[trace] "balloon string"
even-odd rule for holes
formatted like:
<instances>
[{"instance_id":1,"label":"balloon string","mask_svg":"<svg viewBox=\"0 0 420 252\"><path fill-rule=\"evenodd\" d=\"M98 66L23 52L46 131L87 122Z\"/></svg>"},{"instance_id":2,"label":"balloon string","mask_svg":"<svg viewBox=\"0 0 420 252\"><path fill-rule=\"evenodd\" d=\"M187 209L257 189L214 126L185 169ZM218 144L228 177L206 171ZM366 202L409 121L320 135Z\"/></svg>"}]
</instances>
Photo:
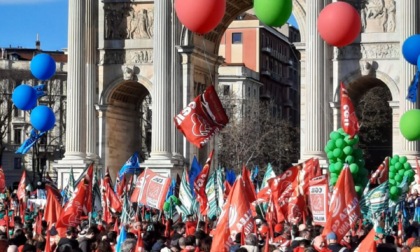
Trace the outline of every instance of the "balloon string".
<instances>
[{"instance_id":1,"label":"balloon string","mask_svg":"<svg viewBox=\"0 0 420 252\"><path fill-rule=\"evenodd\" d=\"M418 86L420 71L420 69L418 69L412 81L410 86L409 86L407 98L406 99L414 103L417 101Z\"/></svg>"},{"instance_id":2,"label":"balloon string","mask_svg":"<svg viewBox=\"0 0 420 252\"><path fill-rule=\"evenodd\" d=\"M203 38L203 42L204 52L204 56L208 69L209 74L210 76L211 84L214 85L216 84L213 81L213 77L211 71L210 64L207 58L207 54L206 51L207 53L206 45L204 37Z\"/></svg>"}]
</instances>

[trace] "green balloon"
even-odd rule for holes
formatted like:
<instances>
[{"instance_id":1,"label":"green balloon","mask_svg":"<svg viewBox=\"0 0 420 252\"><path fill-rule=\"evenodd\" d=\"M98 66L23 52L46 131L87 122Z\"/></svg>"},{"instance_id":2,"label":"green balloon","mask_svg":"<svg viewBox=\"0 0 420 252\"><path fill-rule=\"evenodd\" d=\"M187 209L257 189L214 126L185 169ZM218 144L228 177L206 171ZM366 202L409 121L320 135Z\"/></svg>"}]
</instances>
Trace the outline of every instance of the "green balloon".
<instances>
[{"instance_id":1,"label":"green balloon","mask_svg":"<svg viewBox=\"0 0 420 252\"><path fill-rule=\"evenodd\" d=\"M353 148L350 146L346 146L343 148L343 152L347 155L351 155L353 152Z\"/></svg>"},{"instance_id":2,"label":"green balloon","mask_svg":"<svg viewBox=\"0 0 420 252\"><path fill-rule=\"evenodd\" d=\"M329 140L327 143L326 147L331 151L333 151L335 148L335 141L333 140Z\"/></svg>"},{"instance_id":3,"label":"green balloon","mask_svg":"<svg viewBox=\"0 0 420 252\"><path fill-rule=\"evenodd\" d=\"M409 178L414 178L415 174L416 173L412 170L407 171L409 172Z\"/></svg>"},{"instance_id":4,"label":"green balloon","mask_svg":"<svg viewBox=\"0 0 420 252\"><path fill-rule=\"evenodd\" d=\"M346 146L346 144L344 140L345 139L340 138L338 139L336 139L335 142L336 147L342 149Z\"/></svg>"},{"instance_id":5,"label":"green balloon","mask_svg":"<svg viewBox=\"0 0 420 252\"><path fill-rule=\"evenodd\" d=\"M334 157L338 158L341 157L342 157L343 153L343 151L341 149L337 148L335 148L333 152Z\"/></svg>"},{"instance_id":6,"label":"green balloon","mask_svg":"<svg viewBox=\"0 0 420 252\"><path fill-rule=\"evenodd\" d=\"M395 165L398 161L399 163L399 159L397 158L393 158L395 157L391 158L390 163L391 165Z\"/></svg>"},{"instance_id":7,"label":"green balloon","mask_svg":"<svg viewBox=\"0 0 420 252\"><path fill-rule=\"evenodd\" d=\"M329 167L329 171L330 173L334 173L335 171L335 164L330 164Z\"/></svg>"},{"instance_id":8,"label":"green balloon","mask_svg":"<svg viewBox=\"0 0 420 252\"><path fill-rule=\"evenodd\" d=\"M355 138L350 138L349 134L348 136L347 134L344 139L344 140L346 143L347 144L351 146L352 146L358 143L358 138L354 137Z\"/></svg>"},{"instance_id":9,"label":"green balloon","mask_svg":"<svg viewBox=\"0 0 420 252\"><path fill-rule=\"evenodd\" d=\"M254 0L254 5L253 5L255 13L259 20L266 24L266 25L275 27L279 27L286 23L291 15L292 11L292 7L293 5L291 0L274 1L270 0Z\"/></svg>"},{"instance_id":10,"label":"green balloon","mask_svg":"<svg viewBox=\"0 0 420 252\"><path fill-rule=\"evenodd\" d=\"M360 172L362 177L363 177L367 179L368 179L368 176L369 172L366 168L362 167L362 168L359 167Z\"/></svg>"},{"instance_id":11,"label":"green balloon","mask_svg":"<svg viewBox=\"0 0 420 252\"><path fill-rule=\"evenodd\" d=\"M343 168L343 163L342 162L338 162L336 163L335 164L335 171L337 174L341 173L341 171Z\"/></svg>"},{"instance_id":12,"label":"green balloon","mask_svg":"<svg viewBox=\"0 0 420 252\"><path fill-rule=\"evenodd\" d=\"M420 109L413 109L405 112L401 117L399 127L400 125L400 130L402 134L407 140L412 141L420 140Z\"/></svg>"},{"instance_id":13,"label":"green balloon","mask_svg":"<svg viewBox=\"0 0 420 252\"><path fill-rule=\"evenodd\" d=\"M333 151L328 151L327 154L328 159L330 159L334 158L334 156Z\"/></svg>"},{"instance_id":14,"label":"green balloon","mask_svg":"<svg viewBox=\"0 0 420 252\"><path fill-rule=\"evenodd\" d=\"M361 193L363 191L362 186L358 185L356 185L355 188L356 193Z\"/></svg>"},{"instance_id":15,"label":"green balloon","mask_svg":"<svg viewBox=\"0 0 420 252\"><path fill-rule=\"evenodd\" d=\"M395 178L395 175L398 173L392 172L389 173L389 178Z\"/></svg>"},{"instance_id":16,"label":"green balloon","mask_svg":"<svg viewBox=\"0 0 420 252\"><path fill-rule=\"evenodd\" d=\"M406 170L402 169L398 171L398 173L400 176L404 176L405 171Z\"/></svg>"},{"instance_id":17,"label":"green balloon","mask_svg":"<svg viewBox=\"0 0 420 252\"><path fill-rule=\"evenodd\" d=\"M390 165L390 169L389 167L390 172L391 172L395 173L397 170L394 165Z\"/></svg>"},{"instance_id":18,"label":"green balloon","mask_svg":"<svg viewBox=\"0 0 420 252\"><path fill-rule=\"evenodd\" d=\"M390 189L390 194L395 195L399 194L398 193L398 188L396 186L392 186Z\"/></svg>"},{"instance_id":19,"label":"green balloon","mask_svg":"<svg viewBox=\"0 0 420 252\"><path fill-rule=\"evenodd\" d=\"M403 164L405 170L412 170L411 164L407 162Z\"/></svg>"},{"instance_id":20,"label":"green balloon","mask_svg":"<svg viewBox=\"0 0 420 252\"><path fill-rule=\"evenodd\" d=\"M350 164L350 167L349 165L351 173L354 174L358 173L359 169L359 166L358 165L353 163L354 164Z\"/></svg>"},{"instance_id":21,"label":"green balloon","mask_svg":"<svg viewBox=\"0 0 420 252\"><path fill-rule=\"evenodd\" d=\"M345 162L348 163L354 163L355 159L353 156L349 155L345 158Z\"/></svg>"},{"instance_id":22,"label":"green balloon","mask_svg":"<svg viewBox=\"0 0 420 252\"><path fill-rule=\"evenodd\" d=\"M395 180L390 178L389 180L388 180L390 185L396 185L396 181Z\"/></svg>"},{"instance_id":23,"label":"green balloon","mask_svg":"<svg viewBox=\"0 0 420 252\"><path fill-rule=\"evenodd\" d=\"M401 182L403 178L400 174L396 174L394 177L394 178L397 183Z\"/></svg>"},{"instance_id":24,"label":"green balloon","mask_svg":"<svg viewBox=\"0 0 420 252\"><path fill-rule=\"evenodd\" d=\"M360 166L358 167L365 167L365 163L364 159L358 159L356 163Z\"/></svg>"},{"instance_id":25,"label":"green balloon","mask_svg":"<svg viewBox=\"0 0 420 252\"><path fill-rule=\"evenodd\" d=\"M346 134L343 128L338 128L337 131L338 132L341 134Z\"/></svg>"},{"instance_id":26,"label":"green balloon","mask_svg":"<svg viewBox=\"0 0 420 252\"><path fill-rule=\"evenodd\" d=\"M330 177L333 178L334 178L338 179L339 176L340 175L334 172L332 173L330 173Z\"/></svg>"},{"instance_id":27,"label":"green balloon","mask_svg":"<svg viewBox=\"0 0 420 252\"><path fill-rule=\"evenodd\" d=\"M407 162L407 157L405 156L400 156L399 161L399 162L403 164Z\"/></svg>"},{"instance_id":28,"label":"green balloon","mask_svg":"<svg viewBox=\"0 0 420 252\"><path fill-rule=\"evenodd\" d=\"M394 163L396 164L394 165L396 169L396 170L400 170L403 169L403 164L399 163L401 162L396 162L398 163Z\"/></svg>"},{"instance_id":29,"label":"green balloon","mask_svg":"<svg viewBox=\"0 0 420 252\"><path fill-rule=\"evenodd\" d=\"M342 137L343 136L339 133L335 131L334 131L330 133L330 138L333 140L341 139Z\"/></svg>"},{"instance_id":30,"label":"green balloon","mask_svg":"<svg viewBox=\"0 0 420 252\"><path fill-rule=\"evenodd\" d=\"M399 154L398 156L397 154L393 156L392 159L396 159L398 163L399 159Z\"/></svg>"},{"instance_id":31,"label":"green balloon","mask_svg":"<svg viewBox=\"0 0 420 252\"><path fill-rule=\"evenodd\" d=\"M407 170L405 172L404 170L403 176L407 176L405 177L409 178L411 177L411 172Z\"/></svg>"}]
</instances>

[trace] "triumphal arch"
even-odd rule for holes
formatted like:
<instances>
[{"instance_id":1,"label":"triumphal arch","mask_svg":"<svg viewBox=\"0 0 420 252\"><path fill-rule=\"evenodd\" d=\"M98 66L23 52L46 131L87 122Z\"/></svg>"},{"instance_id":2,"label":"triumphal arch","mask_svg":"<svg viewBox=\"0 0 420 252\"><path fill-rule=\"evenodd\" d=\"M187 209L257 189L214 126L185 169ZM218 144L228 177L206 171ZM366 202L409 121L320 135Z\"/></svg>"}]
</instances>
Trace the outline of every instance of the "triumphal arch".
<instances>
[{"instance_id":1,"label":"triumphal arch","mask_svg":"<svg viewBox=\"0 0 420 252\"><path fill-rule=\"evenodd\" d=\"M172 0L149 1L145 0L71 0L69 5L68 81L66 151L64 159L56 166L60 174L70 167L83 167L93 159L104 168L109 168L113 176L134 151L141 149L148 157L144 165L153 168L160 168L162 172L178 171L195 154L206 156L212 144L200 151L189 144L175 128L172 118L204 87L217 82L218 66L224 62L218 55L218 49L222 35L230 23L240 14L252 8L252 0L227 0L226 13L218 27L204 36L191 33L177 19ZM332 0L293 0L293 13L300 28L302 41L296 44L301 53L301 160L313 157L325 158L324 147L331 131L338 128L340 117L338 88L341 81L363 92L374 86L386 85L393 99L388 103L392 109L393 125L392 143L393 153L406 155L412 160L419 152L418 143L405 141L398 130L399 118L406 111L417 106L406 100L407 90L416 69L405 61L401 54L401 45L408 36L419 33L419 0L346 0L359 10L362 21L362 31L358 39L352 44L343 48L335 48L324 43L317 33L317 19L319 12Z\"/></svg>"}]
</instances>

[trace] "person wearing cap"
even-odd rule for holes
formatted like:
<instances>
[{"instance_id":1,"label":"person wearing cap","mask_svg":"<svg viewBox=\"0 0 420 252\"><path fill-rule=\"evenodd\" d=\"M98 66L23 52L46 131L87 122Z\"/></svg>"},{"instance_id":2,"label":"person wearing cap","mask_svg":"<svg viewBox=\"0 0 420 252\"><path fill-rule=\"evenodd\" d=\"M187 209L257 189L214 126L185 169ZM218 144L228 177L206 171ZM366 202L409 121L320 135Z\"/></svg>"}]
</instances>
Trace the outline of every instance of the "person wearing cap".
<instances>
[{"instance_id":1,"label":"person wearing cap","mask_svg":"<svg viewBox=\"0 0 420 252\"><path fill-rule=\"evenodd\" d=\"M384 229L380 226L377 226L375 229L375 237L374 239L377 245L383 243L385 233Z\"/></svg>"},{"instance_id":2,"label":"person wearing cap","mask_svg":"<svg viewBox=\"0 0 420 252\"><path fill-rule=\"evenodd\" d=\"M337 243L337 235L333 232L329 232L326 237L327 243L327 248L333 252L349 252L349 250L345 247L343 247Z\"/></svg>"}]
</instances>

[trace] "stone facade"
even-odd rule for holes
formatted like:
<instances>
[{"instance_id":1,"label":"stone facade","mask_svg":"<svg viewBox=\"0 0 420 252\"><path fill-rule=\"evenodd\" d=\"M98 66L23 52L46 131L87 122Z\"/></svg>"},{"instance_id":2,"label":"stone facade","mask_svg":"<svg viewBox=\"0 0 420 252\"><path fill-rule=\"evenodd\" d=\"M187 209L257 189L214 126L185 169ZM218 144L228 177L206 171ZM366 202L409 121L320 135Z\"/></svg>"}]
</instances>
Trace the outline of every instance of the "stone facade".
<instances>
[{"instance_id":1,"label":"stone facade","mask_svg":"<svg viewBox=\"0 0 420 252\"><path fill-rule=\"evenodd\" d=\"M100 2L98 8L85 17L85 6L75 4L70 6L71 21L87 18L98 20L98 45L86 47L97 52L97 69L87 70L97 73L96 101L98 127L96 134L98 139L96 152L100 158L100 164L109 168L114 175L123 163L136 150L141 149L140 142L124 148L110 148L121 144L116 139L123 137L132 138L137 126L128 118L137 114L145 97L151 96L153 112L150 157L145 165L154 168L162 168L161 172L170 173L175 168L188 164L194 154L204 158L215 143L210 144L201 150L192 147L175 128L171 118L196 95L197 91L210 84L217 84L218 68L223 61L218 55L220 41L227 26L235 17L252 7L252 0L228 0L225 17L217 28L203 36L192 33L183 27L175 17L172 1L157 1L139 0L127 1L105 0ZM405 100L406 91L415 69L404 61L400 51L401 45L409 35L419 33L418 0L367 0L363 1L347 0L361 12L363 27L361 35L352 45L339 49L326 45L318 35L316 27L318 14L329 1L319 0L294 0L293 13L299 25L302 41L295 44L301 55L301 159L316 157L325 160L324 146L330 131L337 128L340 116L337 104L339 100L337 93L340 81L348 85L361 77L367 76L385 84L391 91L394 123L393 140L393 153L407 155L411 161L418 153L418 143L409 143L402 138L398 129L399 116L413 106ZM84 31L70 28L70 36ZM85 152L84 146L76 146L76 152ZM79 54L73 61L80 60L83 54ZM69 76L75 74L69 70Z\"/></svg>"}]
</instances>

